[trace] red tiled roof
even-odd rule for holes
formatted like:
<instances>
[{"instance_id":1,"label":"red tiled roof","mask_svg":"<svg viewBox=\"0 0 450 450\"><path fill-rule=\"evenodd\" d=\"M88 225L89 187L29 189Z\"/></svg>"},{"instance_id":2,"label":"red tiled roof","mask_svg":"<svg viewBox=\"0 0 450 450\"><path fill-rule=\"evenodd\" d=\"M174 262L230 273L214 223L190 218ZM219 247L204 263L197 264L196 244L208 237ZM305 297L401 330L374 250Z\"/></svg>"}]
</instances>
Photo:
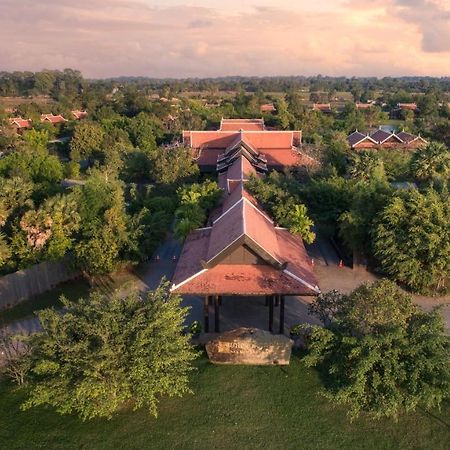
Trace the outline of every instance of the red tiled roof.
<instances>
[{"instance_id":1,"label":"red tiled roof","mask_svg":"<svg viewBox=\"0 0 450 450\"><path fill-rule=\"evenodd\" d=\"M32 127L32 124L30 119L24 119L20 117L16 118L11 118L9 119L9 123L10 125L14 125L18 128L20 129L24 128L28 128L27 129Z\"/></svg>"},{"instance_id":2,"label":"red tiled roof","mask_svg":"<svg viewBox=\"0 0 450 450\"><path fill-rule=\"evenodd\" d=\"M416 103L398 103L397 106L398 108L403 109L410 110L414 111L418 109Z\"/></svg>"},{"instance_id":3,"label":"red tiled roof","mask_svg":"<svg viewBox=\"0 0 450 450\"><path fill-rule=\"evenodd\" d=\"M264 104L260 106L260 111L264 113L265 112L272 112L276 111L276 110L275 106L271 103L267 104Z\"/></svg>"},{"instance_id":4,"label":"red tiled roof","mask_svg":"<svg viewBox=\"0 0 450 450\"><path fill-rule=\"evenodd\" d=\"M76 110L72 111L71 111L73 116L74 116L76 120L79 120L86 117L88 115L87 111L83 111Z\"/></svg>"},{"instance_id":5,"label":"red tiled roof","mask_svg":"<svg viewBox=\"0 0 450 450\"><path fill-rule=\"evenodd\" d=\"M248 143L257 149L266 148L289 148L301 144L301 131L296 131L285 130L281 131L242 131L242 136ZM226 149L232 142L236 141L239 132L234 131L183 131L184 144L194 148L217 148Z\"/></svg>"},{"instance_id":6,"label":"red tiled roof","mask_svg":"<svg viewBox=\"0 0 450 450\"><path fill-rule=\"evenodd\" d=\"M62 115L44 114L42 114L41 117L41 121L48 121L53 124L62 123L67 121Z\"/></svg>"},{"instance_id":7,"label":"red tiled roof","mask_svg":"<svg viewBox=\"0 0 450 450\"><path fill-rule=\"evenodd\" d=\"M219 131L237 131L241 130L250 131L261 131L265 130L264 121L263 119L222 119L221 122Z\"/></svg>"},{"instance_id":8,"label":"red tiled roof","mask_svg":"<svg viewBox=\"0 0 450 450\"><path fill-rule=\"evenodd\" d=\"M184 245L173 279L173 291L185 294L208 294L212 293L250 295L266 295L272 293L298 295L316 295L319 291L303 242L300 237L291 235L288 230L276 228L269 216L261 210L257 202L244 188L246 171L256 173L247 159L242 154L228 168L226 175L222 173L219 178L222 187L227 186L221 206L210 215L209 227L197 230L190 234ZM231 254L241 248L245 249L259 258L256 263L246 265L242 263L235 264L223 263ZM234 185L230 186L232 180Z\"/></svg>"}]
</instances>

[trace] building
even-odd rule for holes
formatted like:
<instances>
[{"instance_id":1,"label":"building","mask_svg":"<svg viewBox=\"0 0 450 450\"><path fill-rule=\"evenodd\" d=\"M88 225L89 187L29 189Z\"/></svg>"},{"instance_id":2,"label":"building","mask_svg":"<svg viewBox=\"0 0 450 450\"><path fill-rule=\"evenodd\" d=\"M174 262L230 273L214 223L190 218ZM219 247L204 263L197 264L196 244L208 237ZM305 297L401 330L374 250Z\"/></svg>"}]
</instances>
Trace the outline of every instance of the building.
<instances>
[{"instance_id":1,"label":"building","mask_svg":"<svg viewBox=\"0 0 450 450\"><path fill-rule=\"evenodd\" d=\"M241 131L239 130L248 131L264 131L266 130L264 122L264 119L226 119L222 118L220 124L219 131Z\"/></svg>"},{"instance_id":2,"label":"building","mask_svg":"<svg viewBox=\"0 0 450 450\"><path fill-rule=\"evenodd\" d=\"M268 170L282 170L288 167L296 166L313 167L319 164L316 160L300 151L302 132L285 130L281 131L266 130L262 119L222 119L220 129L216 131L183 131L183 145L192 149L193 156L202 172L214 172L220 158L233 152L236 148L240 148L266 161Z\"/></svg>"},{"instance_id":3,"label":"building","mask_svg":"<svg viewBox=\"0 0 450 450\"><path fill-rule=\"evenodd\" d=\"M9 125L16 130L16 132L20 134L21 133L25 130L33 128L32 127L32 123L31 119L24 119L20 117L16 117L18 118L10 118L9 121Z\"/></svg>"},{"instance_id":4,"label":"building","mask_svg":"<svg viewBox=\"0 0 450 450\"><path fill-rule=\"evenodd\" d=\"M374 105L370 103L366 103L356 102L355 105L358 110L366 110L372 107Z\"/></svg>"},{"instance_id":5,"label":"building","mask_svg":"<svg viewBox=\"0 0 450 450\"><path fill-rule=\"evenodd\" d=\"M331 103L313 103L312 108L313 110L318 111L325 113L332 113Z\"/></svg>"},{"instance_id":6,"label":"building","mask_svg":"<svg viewBox=\"0 0 450 450\"><path fill-rule=\"evenodd\" d=\"M418 148L426 144L428 142L420 136L417 136L403 131L396 133L386 131L381 128L371 133L362 133L357 130L349 135L347 139L351 148L356 150L361 149L367 149L390 148L409 150Z\"/></svg>"},{"instance_id":7,"label":"building","mask_svg":"<svg viewBox=\"0 0 450 450\"><path fill-rule=\"evenodd\" d=\"M276 109L273 103L267 103L269 104L264 104L260 106L260 112L263 113L272 113L276 112Z\"/></svg>"},{"instance_id":8,"label":"building","mask_svg":"<svg viewBox=\"0 0 450 450\"><path fill-rule=\"evenodd\" d=\"M172 291L180 294L201 296L204 300L204 331L209 332L210 305L214 304L214 331L220 332L220 306L224 296L231 297L254 296L261 297L269 308L268 329L273 332L274 305L279 305L279 332L284 333L284 320L285 296L315 296L320 292L310 259L301 238L290 233L287 229L278 227L244 186L250 176L262 176L266 170L265 161L254 155L251 149L246 150L236 146L232 152L222 154L216 168L219 173L219 184L224 192L221 204L210 216L206 227L195 230L188 237L183 247L172 281ZM245 301L245 299L232 298L233 301Z\"/></svg>"},{"instance_id":9,"label":"building","mask_svg":"<svg viewBox=\"0 0 450 450\"><path fill-rule=\"evenodd\" d=\"M52 124L52 125L56 125L58 124L67 122L67 120L61 115L46 114L42 114L40 120L41 118L41 122L48 122Z\"/></svg>"},{"instance_id":10,"label":"building","mask_svg":"<svg viewBox=\"0 0 450 450\"><path fill-rule=\"evenodd\" d=\"M398 103L397 106L398 109L403 110L409 110L415 112L418 110L417 104L415 103Z\"/></svg>"},{"instance_id":11,"label":"building","mask_svg":"<svg viewBox=\"0 0 450 450\"><path fill-rule=\"evenodd\" d=\"M86 117L87 117L88 114L87 111L73 110L75 111L71 111L72 114L75 120L80 120Z\"/></svg>"}]
</instances>

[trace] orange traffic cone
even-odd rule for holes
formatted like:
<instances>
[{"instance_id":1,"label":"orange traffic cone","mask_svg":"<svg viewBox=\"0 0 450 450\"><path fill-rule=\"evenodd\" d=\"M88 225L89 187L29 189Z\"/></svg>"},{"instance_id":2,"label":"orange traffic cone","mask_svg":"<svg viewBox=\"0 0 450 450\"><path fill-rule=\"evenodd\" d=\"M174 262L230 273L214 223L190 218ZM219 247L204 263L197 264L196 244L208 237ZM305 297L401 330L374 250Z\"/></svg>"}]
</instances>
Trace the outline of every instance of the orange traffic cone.
<instances>
[{"instance_id":1,"label":"orange traffic cone","mask_svg":"<svg viewBox=\"0 0 450 450\"><path fill-rule=\"evenodd\" d=\"M340 266L340 268L344 267L343 259L342 261L341 259L338 265L339 268Z\"/></svg>"}]
</instances>

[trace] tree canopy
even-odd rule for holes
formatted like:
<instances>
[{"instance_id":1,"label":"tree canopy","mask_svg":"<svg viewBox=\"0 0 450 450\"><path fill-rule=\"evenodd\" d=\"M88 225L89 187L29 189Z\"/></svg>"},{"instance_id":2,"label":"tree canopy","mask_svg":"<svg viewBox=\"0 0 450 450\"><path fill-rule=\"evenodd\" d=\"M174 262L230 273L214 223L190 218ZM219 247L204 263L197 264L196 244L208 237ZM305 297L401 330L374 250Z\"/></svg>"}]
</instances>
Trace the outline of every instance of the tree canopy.
<instances>
[{"instance_id":1,"label":"tree canopy","mask_svg":"<svg viewBox=\"0 0 450 450\"><path fill-rule=\"evenodd\" d=\"M444 331L443 321L438 309L426 314L412 303L412 298L390 281L383 280L370 285L363 285L348 295L341 295L335 292L323 294L313 303L311 311L327 321L328 328L313 327L308 338L308 354L304 359L307 366L317 366L324 381L324 395L334 402L348 406L350 418L355 418L363 412L375 418L395 417L404 412L413 411L419 407L430 409L438 407L449 397L450 379L449 340Z\"/></svg>"},{"instance_id":2,"label":"tree canopy","mask_svg":"<svg viewBox=\"0 0 450 450\"><path fill-rule=\"evenodd\" d=\"M30 394L23 407L25 409L41 405L49 405L62 414L75 413L84 420L99 417L111 418L119 409L130 406L134 409L147 408L150 414L157 416L158 403L161 396L180 396L190 392L188 381L196 353L189 341L189 335L183 333L183 325L188 310L180 306L181 298L170 293L168 282L162 282L156 290L143 297L134 292L123 298L118 295L111 297L94 292L87 298L76 302L61 298L66 312L62 314L51 308L37 313L43 330L31 337L31 372L29 376Z\"/></svg>"}]
</instances>

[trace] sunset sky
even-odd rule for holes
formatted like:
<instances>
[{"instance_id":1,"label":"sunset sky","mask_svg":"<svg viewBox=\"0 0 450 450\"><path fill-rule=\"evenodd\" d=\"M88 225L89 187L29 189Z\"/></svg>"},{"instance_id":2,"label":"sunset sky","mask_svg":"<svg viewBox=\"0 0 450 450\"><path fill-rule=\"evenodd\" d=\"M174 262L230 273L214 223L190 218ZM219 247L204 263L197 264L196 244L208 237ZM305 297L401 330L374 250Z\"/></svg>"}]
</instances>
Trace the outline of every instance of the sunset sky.
<instances>
[{"instance_id":1,"label":"sunset sky","mask_svg":"<svg viewBox=\"0 0 450 450\"><path fill-rule=\"evenodd\" d=\"M450 76L450 0L193 0L189 1L167 0L0 0L0 70L31 70L72 68L81 70L86 77L106 77L124 75L138 75L156 77L202 77L232 75L345 75L350 76L421 75Z\"/></svg>"}]
</instances>

